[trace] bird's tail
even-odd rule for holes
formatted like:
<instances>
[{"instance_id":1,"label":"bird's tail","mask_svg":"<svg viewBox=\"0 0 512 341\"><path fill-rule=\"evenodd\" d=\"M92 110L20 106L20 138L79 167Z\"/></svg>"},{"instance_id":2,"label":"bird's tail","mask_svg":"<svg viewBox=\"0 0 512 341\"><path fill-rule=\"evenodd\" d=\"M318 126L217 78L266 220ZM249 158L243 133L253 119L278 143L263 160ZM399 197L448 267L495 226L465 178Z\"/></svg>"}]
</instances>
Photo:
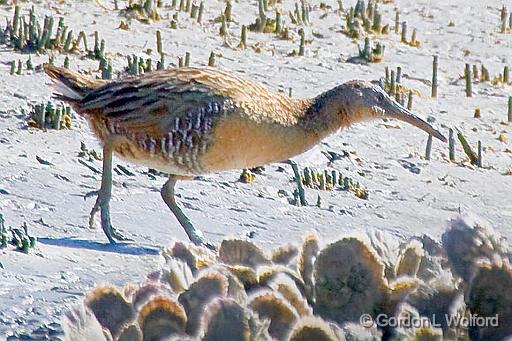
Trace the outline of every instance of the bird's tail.
<instances>
[{"instance_id":1,"label":"bird's tail","mask_svg":"<svg viewBox=\"0 0 512 341\"><path fill-rule=\"evenodd\" d=\"M53 82L52 86L54 91L54 98L64 101L71 104L78 104L88 93L106 83L104 80L90 79L78 73L62 67L57 67L49 64L45 64L44 67L45 72L52 78Z\"/></svg>"}]
</instances>

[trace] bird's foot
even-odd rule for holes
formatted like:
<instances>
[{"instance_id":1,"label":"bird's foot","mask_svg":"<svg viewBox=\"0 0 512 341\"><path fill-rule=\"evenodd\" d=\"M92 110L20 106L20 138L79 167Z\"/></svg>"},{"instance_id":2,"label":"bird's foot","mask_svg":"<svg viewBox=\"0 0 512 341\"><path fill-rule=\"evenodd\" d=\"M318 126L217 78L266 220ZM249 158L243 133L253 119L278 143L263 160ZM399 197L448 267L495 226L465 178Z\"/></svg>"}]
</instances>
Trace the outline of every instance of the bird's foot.
<instances>
[{"instance_id":1,"label":"bird's foot","mask_svg":"<svg viewBox=\"0 0 512 341\"><path fill-rule=\"evenodd\" d=\"M92 191L85 195L86 198L92 196L97 195L96 201L90 213L89 218L89 227L94 229L94 223L96 214L101 211L101 225L104 232L106 236L111 244L115 244L119 241L132 241L134 240L124 236L120 231L113 227L110 221L110 214L108 204L108 200L103 200L102 196L100 191Z\"/></svg>"},{"instance_id":2,"label":"bird's foot","mask_svg":"<svg viewBox=\"0 0 512 341\"><path fill-rule=\"evenodd\" d=\"M119 241L132 241L134 240L130 238L125 236L118 230L112 226L110 226L111 234L111 235L114 240L114 244L116 240Z\"/></svg>"},{"instance_id":3,"label":"bird's foot","mask_svg":"<svg viewBox=\"0 0 512 341\"><path fill-rule=\"evenodd\" d=\"M95 190L88 192L83 196L84 200L85 200L89 198L94 196L98 196L99 194L99 190Z\"/></svg>"},{"instance_id":4,"label":"bird's foot","mask_svg":"<svg viewBox=\"0 0 512 341\"><path fill-rule=\"evenodd\" d=\"M128 241L133 241L133 239L126 237L117 229L110 224L110 222L102 222L102 228L106 236L110 243L111 244L117 244L117 242Z\"/></svg>"},{"instance_id":5,"label":"bird's foot","mask_svg":"<svg viewBox=\"0 0 512 341\"><path fill-rule=\"evenodd\" d=\"M203 242L203 246L209 249L214 252L218 251L217 250L217 247L213 244L209 242L205 242L204 244Z\"/></svg>"},{"instance_id":6,"label":"bird's foot","mask_svg":"<svg viewBox=\"0 0 512 341\"><path fill-rule=\"evenodd\" d=\"M207 241L203 238L198 239L194 238L190 238L190 239L195 245L208 248L209 249L212 251L216 252L217 251L217 247L213 244Z\"/></svg>"},{"instance_id":7,"label":"bird's foot","mask_svg":"<svg viewBox=\"0 0 512 341\"><path fill-rule=\"evenodd\" d=\"M217 251L217 247L213 244L207 241L204 237L203 233L199 230L198 230L194 228L189 231L187 231L187 233L191 242L198 246L205 247L213 251Z\"/></svg>"}]
</instances>

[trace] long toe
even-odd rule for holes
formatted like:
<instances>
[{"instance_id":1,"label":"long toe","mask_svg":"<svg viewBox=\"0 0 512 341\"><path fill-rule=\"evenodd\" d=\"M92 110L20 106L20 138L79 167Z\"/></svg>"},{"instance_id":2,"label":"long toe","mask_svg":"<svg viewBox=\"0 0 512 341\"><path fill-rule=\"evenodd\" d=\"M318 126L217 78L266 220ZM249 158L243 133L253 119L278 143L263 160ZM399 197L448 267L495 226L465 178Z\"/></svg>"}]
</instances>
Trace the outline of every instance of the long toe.
<instances>
[{"instance_id":1,"label":"long toe","mask_svg":"<svg viewBox=\"0 0 512 341\"><path fill-rule=\"evenodd\" d=\"M134 240L130 238L125 236L118 230L112 226L111 227L111 234L114 239L118 241L132 241Z\"/></svg>"},{"instance_id":2,"label":"long toe","mask_svg":"<svg viewBox=\"0 0 512 341\"><path fill-rule=\"evenodd\" d=\"M91 191L85 194L84 196L84 200L85 200L90 197L96 196L95 204L94 205L90 212L89 217L89 228L93 229L95 224L95 218L96 214L100 211L101 205L101 194L100 190L94 190L96 191Z\"/></svg>"},{"instance_id":3,"label":"long toe","mask_svg":"<svg viewBox=\"0 0 512 341\"><path fill-rule=\"evenodd\" d=\"M99 200L96 200L96 201L93 207L90 212L89 217L89 228L93 229L95 224L95 217L98 212L99 212L100 208Z\"/></svg>"},{"instance_id":4,"label":"long toe","mask_svg":"<svg viewBox=\"0 0 512 341\"><path fill-rule=\"evenodd\" d=\"M93 191L88 192L83 196L84 200L85 200L91 197L98 196L99 194L99 190L95 190Z\"/></svg>"},{"instance_id":5,"label":"long toe","mask_svg":"<svg viewBox=\"0 0 512 341\"><path fill-rule=\"evenodd\" d=\"M112 244L116 244L117 242L115 237L117 233L118 234L119 234L112 226L110 222L110 218L105 218L103 215L103 211L102 213L101 226L103 231L105 234L111 245Z\"/></svg>"},{"instance_id":6,"label":"long toe","mask_svg":"<svg viewBox=\"0 0 512 341\"><path fill-rule=\"evenodd\" d=\"M203 242L203 244L202 245L211 250L215 252L217 251L217 247L213 244L209 242Z\"/></svg>"},{"instance_id":7,"label":"long toe","mask_svg":"<svg viewBox=\"0 0 512 341\"><path fill-rule=\"evenodd\" d=\"M192 236L190 239L191 242L198 246L205 247L213 251L217 251L217 247L212 243L208 242L202 235L196 235L198 234Z\"/></svg>"},{"instance_id":8,"label":"long toe","mask_svg":"<svg viewBox=\"0 0 512 341\"><path fill-rule=\"evenodd\" d=\"M113 233L112 228L110 224L107 224L107 226L103 225L103 221L102 224L102 228L108 240L109 240L110 244L116 244L117 242L113 235Z\"/></svg>"}]
</instances>

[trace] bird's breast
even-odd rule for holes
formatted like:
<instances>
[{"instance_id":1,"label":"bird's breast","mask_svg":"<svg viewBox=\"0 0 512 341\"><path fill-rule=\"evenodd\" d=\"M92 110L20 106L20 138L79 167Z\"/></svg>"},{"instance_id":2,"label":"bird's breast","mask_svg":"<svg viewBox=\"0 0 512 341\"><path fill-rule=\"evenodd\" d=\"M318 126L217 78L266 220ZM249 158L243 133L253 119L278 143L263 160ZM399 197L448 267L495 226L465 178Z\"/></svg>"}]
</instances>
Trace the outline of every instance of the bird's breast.
<instances>
[{"instance_id":1,"label":"bird's breast","mask_svg":"<svg viewBox=\"0 0 512 341\"><path fill-rule=\"evenodd\" d=\"M309 135L297 127L264 121L256 121L246 117L234 116L226 118L217 124L213 132L211 144L200 161L204 169L213 172L235 169L250 168L274 162L282 161L308 150L319 140L317 136Z\"/></svg>"}]
</instances>

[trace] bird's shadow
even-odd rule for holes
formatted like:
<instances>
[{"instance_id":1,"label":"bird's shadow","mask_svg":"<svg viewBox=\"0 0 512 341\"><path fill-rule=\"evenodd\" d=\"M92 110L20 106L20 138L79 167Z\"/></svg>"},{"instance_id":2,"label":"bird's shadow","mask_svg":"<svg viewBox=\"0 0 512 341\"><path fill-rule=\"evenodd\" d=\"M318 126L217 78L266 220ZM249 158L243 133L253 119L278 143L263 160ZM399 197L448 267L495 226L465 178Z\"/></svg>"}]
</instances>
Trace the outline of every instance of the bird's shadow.
<instances>
[{"instance_id":1,"label":"bird's shadow","mask_svg":"<svg viewBox=\"0 0 512 341\"><path fill-rule=\"evenodd\" d=\"M108 252L129 255L157 255L160 253L160 249L156 247L145 246L129 243L123 243L111 244L81 239L69 238L48 238L45 237L36 239L38 242L46 245L59 246L80 249L86 249L96 251Z\"/></svg>"}]
</instances>

